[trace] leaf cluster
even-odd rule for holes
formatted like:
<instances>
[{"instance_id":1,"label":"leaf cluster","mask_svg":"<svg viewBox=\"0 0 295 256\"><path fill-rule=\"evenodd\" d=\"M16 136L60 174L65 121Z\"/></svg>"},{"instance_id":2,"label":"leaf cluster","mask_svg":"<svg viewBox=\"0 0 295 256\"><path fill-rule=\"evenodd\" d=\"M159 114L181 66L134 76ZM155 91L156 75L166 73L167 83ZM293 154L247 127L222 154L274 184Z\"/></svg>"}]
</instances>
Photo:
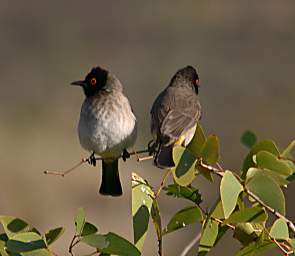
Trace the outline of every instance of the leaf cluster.
<instances>
[{"instance_id":1,"label":"leaf cluster","mask_svg":"<svg viewBox=\"0 0 295 256\"><path fill-rule=\"evenodd\" d=\"M295 178L295 161L292 155L295 144L295 139L285 148L281 149L271 140L258 140L254 132L246 131L240 140L249 150L243 162L241 169L234 171L222 168L219 163L220 155L220 147L219 138L215 135L206 136L199 124L194 136L188 147L175 146L173 150L173 159L176 166L167 172L159 189L155 191L146 180L135 173L132 174L132 208L133 230L133 242L111 232L102 235L96 225L87 221L83 209L79 208L74 219L75 233L69 247L69 254L74 255L75 247L83 244L91 248L89 255L102 255L137 256L141 255L151 220L158 240L158 252L160 256L164 255L162 246L163 242L163 237L193 224L200 223L201 233L194 236L199 237L197 250L199 255L203 256L210 252L219 242L226 233L231 232L234 239L240 241L241 247L235 254L239 256L253 256L275 248L280 250L283 256L292 254L295 248L295 227L292 221L286 217L286 207L284 190ZM51 244L61 236L65 230L61 227L53 229L43 234L23 220L10 216L0 216L0 221L5 232L0 235L0 256L32 256L39 255L43 256L52 255ZM203 209L202 204L204 199L199 191L193 184L201 175L211 184L218 184L220 193L214 204L207 210ZM187 206L174 213L164 226L162 218L158 198L162 190L169 196L177 200L183 200L187 201ZM173 178L172 183L164 185L169 173ZM221 178L220 182L213 177ZM271 214L275 218L270 218Z\"/></svg>"}]
</instances>

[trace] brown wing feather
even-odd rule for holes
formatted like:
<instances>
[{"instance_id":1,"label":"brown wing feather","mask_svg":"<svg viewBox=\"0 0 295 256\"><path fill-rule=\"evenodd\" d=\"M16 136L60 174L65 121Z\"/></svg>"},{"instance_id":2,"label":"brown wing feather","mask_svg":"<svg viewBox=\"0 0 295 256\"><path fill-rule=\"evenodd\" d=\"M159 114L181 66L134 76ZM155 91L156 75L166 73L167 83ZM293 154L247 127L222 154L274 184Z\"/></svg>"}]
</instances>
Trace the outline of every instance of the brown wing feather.
<instances>
[{"instance_id":1,"label":"brown wing feather","mask_svg":"<svg viewBox=\"0 0 295 256\"><path fill-rule=\"evenodd\" d=\"M151 112L152 120L152 126L151 124L152 133L156 133L160 142L166 146L171 145L183 134L187 131L194 126L199 119L201 114L201 108L199 103L197 94L190 88L182 87L168 87L161 93L155 101L152 108Z\"/></svg>"}]
</instances>

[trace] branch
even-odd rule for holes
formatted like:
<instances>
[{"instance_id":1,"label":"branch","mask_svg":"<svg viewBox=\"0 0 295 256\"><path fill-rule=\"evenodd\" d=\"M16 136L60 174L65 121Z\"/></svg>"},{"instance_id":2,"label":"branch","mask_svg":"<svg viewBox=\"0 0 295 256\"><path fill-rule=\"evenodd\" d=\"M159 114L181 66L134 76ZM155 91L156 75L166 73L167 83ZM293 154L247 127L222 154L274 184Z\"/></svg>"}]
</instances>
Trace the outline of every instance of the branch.
<instances>
[{"instance_id":1,"label":"branch","mask_svg":"<svg viewBox=\"0 0 295 256\"><path fill-rule=\"evenodd\" d=\"M259 197L252 192L248 190L244 187L244 192L249 196L252 198L262 206L264 207L270 212L278 218L283 219L287 224L291 231L295 234L295 226L293 222L277 211L263 202ZM200 160L199 163L200 165L213 173L219 176L219 177L223 177L224 173L223 172L223 168L222 170L218 168L206 164L201 161L203 160ZM237 175L234 172L233 174L241 181L241 178Z\"/></svg>"},{"instance_id":2,"label":"branch","mask_svg":"<svg viewBox=\"0 0 295 256\"><path fill-rule=\"evenodd\" d=\"M278 218L280 218L284 220L287 224L288 226L292 231L295 235L295 226L293 222L277 211L263 202L259 197L252 192L248 190L245 187L245 192L257 202L264 207L274 215Z\"/></svg>"},{"instance_id":3,"label":"branch","mask_svg":"<svg viewBox=\"0 0 295 256\"><path fill-rule=\"evenodd\" d=\"M135 155L137 157L137 161L142 161L140 157L139 159L139 156L140 154L149 153L149 150L147 149L142 149L144 150L140 150L136 151L134 150L128 154L131 156ZM104 160L107 158L97 157L96 156L95 160L100 161L104 159ZM149 159L153 158L152 156L148 156ZM122 155L118 158L123 158L123 155Z\"/></svg>"},{"instance_id":4,"label":"branch","mask_svg":"<svg viewBox=\"0 0 295 256\"><path fill-rule=\"evenodd\" d=\"M171 173L171 169L168 169L162 178L160 185L155 195L155 199L157 199L159 197L160 193L164 186L168 177L169 177Z\"/></svg>"},{"instance_id":5,"label":"branch","mask_svg":"<svg viewBox=\"0 0 295 256\"><path fill-rule=\"evenodd\" d=\"M202 232L202 230L201 230L194 239L189 242L189 244L185 247L180 256L186 256L194 246L198 243L201 238ZM217 218L210 216L199 204L198 206L199 208L206 217L216 221L217 222L221 223L219 224L223 224L225 223L221 220ZM224 224L233 230L235 230L235 226L228 224ZM212 168L214 168L213 166Z\"/></svg>"},{"instance_id":6,"label":"branch","mask_svg":"<svg viewBox=\"0 0 295 256\"><path fill-rule=\"evenodd\" d=\"M271 241L275 243L278 247L284 254L285 255L293 254L293 251L291 247L287 245L283 242L280 242L275 239L273 239L267 229L267 228L264 227L264 230L265 232L268 236Z\"/></svg>"},{"instance_id":7,"label":"branch","mask_svg":"<svg viewBox=\"0 0 295 256\"><path fill-rule=\"evenodd\" d=\"M93 154L92 154L87 158L83 158L76 164L72 167L64 171L49 171L47 170L43 172L44 174L48 175L52 175L59 176L63 177L72 172L85 163L87 163L93 165L93 161L100 161L104 159L101 157L93 157ZM133 151L129 153L129 156L133 156L134 154L137 158L138 163L139 162L152 159L154 157L152 156L148 156L141 158L139 156L140 154L149 153L149 151L148 149L144 149L142 150L137 151L133 150ZM118 158L122 158L124 159L127 157L123 155L122 155Z\"/></svg>"},{"instance_id":8,"label":"branch","mask_svg":"<svg viewBox=\"0 0 295 256\"><path fill-rule=\"evenodd\" d=\"M74 256L73 252L72 251L74 246L78 244L79 242L79 240L76 240L77 236L78 235L74 235L73 240L72 238L71 242L69 246L69 250L68 250L71 255Z\"/></svg>"}]
</instances>

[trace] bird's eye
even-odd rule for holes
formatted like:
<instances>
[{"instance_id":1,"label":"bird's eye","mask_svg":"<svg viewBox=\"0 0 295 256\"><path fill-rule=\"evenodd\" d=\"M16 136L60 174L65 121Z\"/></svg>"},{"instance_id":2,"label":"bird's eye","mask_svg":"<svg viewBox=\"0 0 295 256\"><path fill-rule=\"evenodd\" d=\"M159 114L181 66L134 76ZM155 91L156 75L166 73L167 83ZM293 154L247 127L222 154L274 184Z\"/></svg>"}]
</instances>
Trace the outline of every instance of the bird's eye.
<instances>
[{"instance_id":1,"label":"bird's eye","mask_svg":"<svg viewBox=\"0 0 295 256\"><path fill-rule=\"evenodd\" d=\"M195 81L195 85L200 86L200 82L199 79L196 79Z\"/></svg>"},{"instance_id":2,"label":"bird's eye","mask_svg":"<svg viewBox=\"0 0 295 256\"><path fill-rule=\"evenodd\" d=\"M90 81L91 86L92 85L96 85L97 81L96 78L92 78Z\"/></svg>"}]
</instances>

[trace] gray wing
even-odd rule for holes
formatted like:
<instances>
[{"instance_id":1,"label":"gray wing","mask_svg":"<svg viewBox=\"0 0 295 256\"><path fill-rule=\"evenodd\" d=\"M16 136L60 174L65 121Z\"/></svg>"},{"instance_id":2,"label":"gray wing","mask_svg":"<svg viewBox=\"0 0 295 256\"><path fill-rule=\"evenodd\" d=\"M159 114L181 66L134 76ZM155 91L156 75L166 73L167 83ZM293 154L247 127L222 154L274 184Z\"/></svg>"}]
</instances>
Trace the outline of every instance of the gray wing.
<instances>
[{"instance_id":1,"label":"gray wing","mask_svg":"<svg viewBox=\"0 0 295 256\"><path fill-rule=\"evenodd\" d=\"M152 133L156 133L159 141L166 146L172 145L178 138L184 134L195 125L200 118L201 114L201 107L198 98L197 94L189 88L177 87L169 87L161 93L155 101L152 107L151 112L152 121L151 122L151 127Z\"/></svg>"}]
</instances>

